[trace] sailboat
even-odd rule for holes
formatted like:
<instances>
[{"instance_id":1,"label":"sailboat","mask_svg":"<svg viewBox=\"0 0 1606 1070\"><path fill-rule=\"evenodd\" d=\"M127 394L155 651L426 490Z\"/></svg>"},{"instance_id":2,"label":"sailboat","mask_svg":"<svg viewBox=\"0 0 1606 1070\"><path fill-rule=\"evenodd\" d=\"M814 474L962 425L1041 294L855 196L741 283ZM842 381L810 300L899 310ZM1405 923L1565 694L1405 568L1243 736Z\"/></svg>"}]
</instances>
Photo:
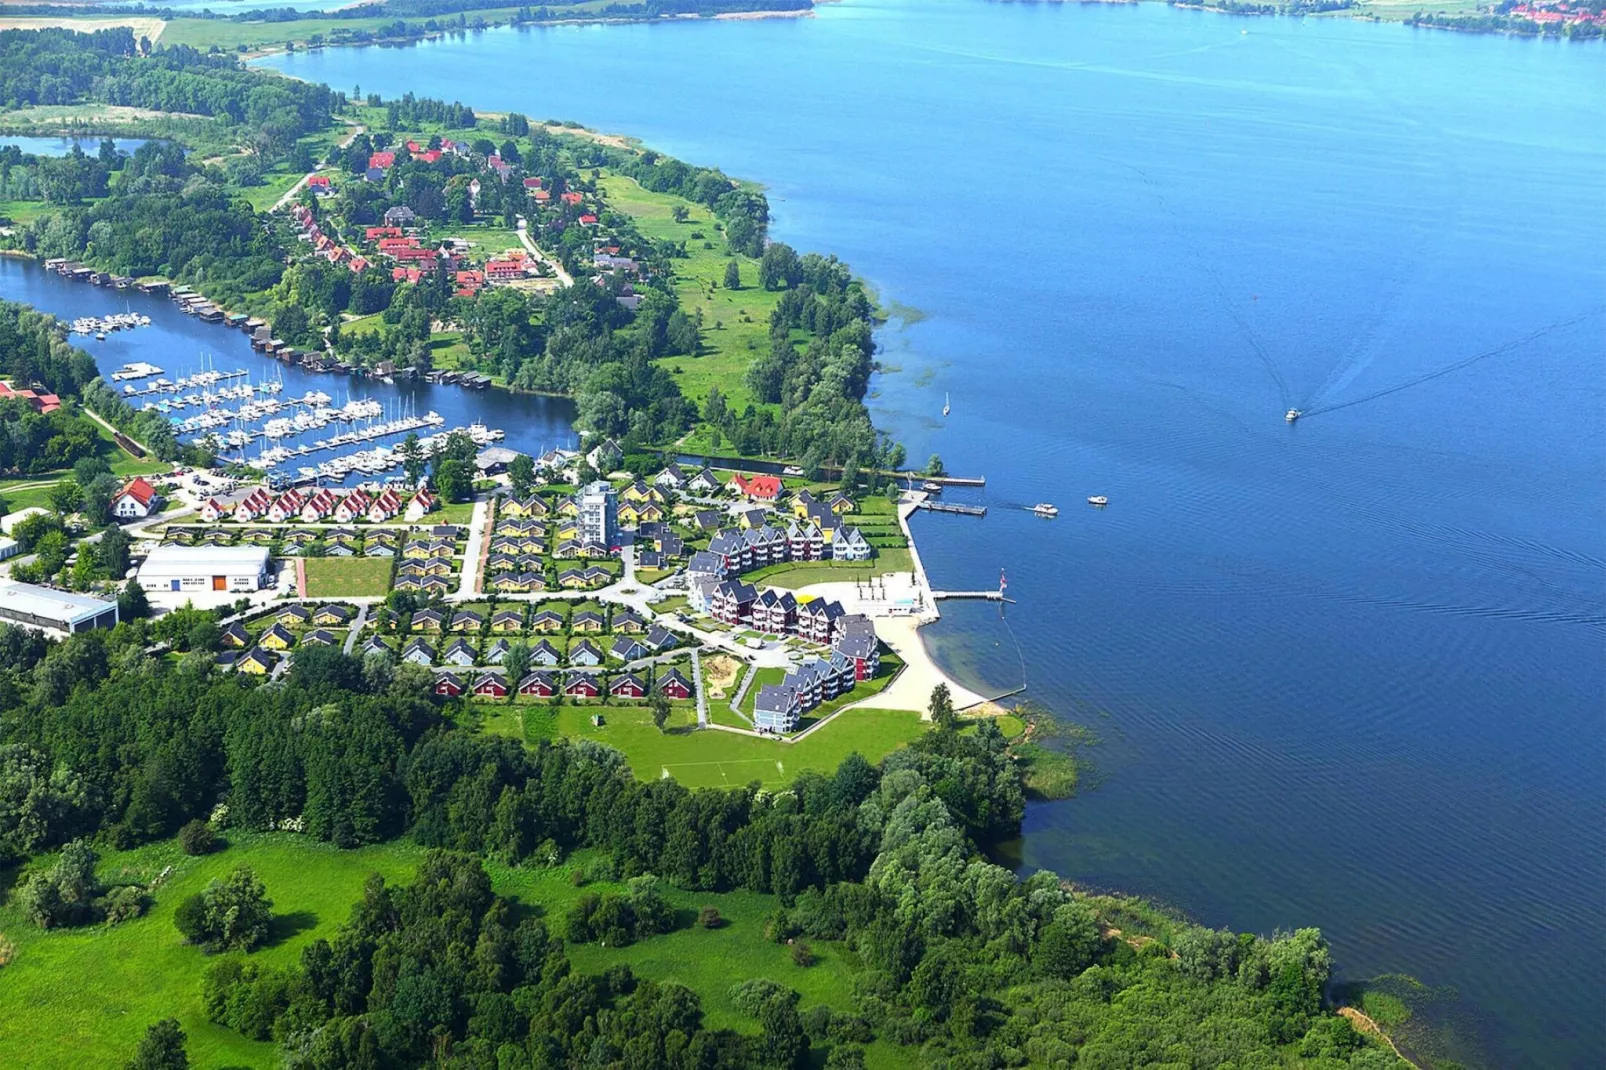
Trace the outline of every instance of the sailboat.
<instances>
[{"instance_id":1,"label":"sailboat","mask_svg":"<svg viewBox=\"0 0 1606 1070\"><path fill-rule=\"evenodd\" d=\"M946 417L950 414L951 407L949 394L945 392L945 402L941 413Z\"/></svg>"}]
</instances>

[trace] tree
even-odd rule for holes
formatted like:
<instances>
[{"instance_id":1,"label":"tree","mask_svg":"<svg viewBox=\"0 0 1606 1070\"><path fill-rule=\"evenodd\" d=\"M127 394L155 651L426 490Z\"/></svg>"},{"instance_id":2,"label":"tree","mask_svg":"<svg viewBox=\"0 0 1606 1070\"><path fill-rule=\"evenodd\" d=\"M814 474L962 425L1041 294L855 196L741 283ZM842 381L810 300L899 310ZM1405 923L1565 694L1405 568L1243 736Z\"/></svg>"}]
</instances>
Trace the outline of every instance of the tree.
<instances>
[{"instance_id":1,"label":"tree","mask_svg":"<svg viewBox=\"0 0 1606 1070\"><path fill-rule=\"evenodd\" d=\"M135 578L130 578L119 593L117 600L119 609L119 620L126 621L140 619L149 616L149 604L143 589Z\"/></svg>"},{"instance_id":2,"label":"tree","mask_svg":"<svg viewBox=\"0 0 1606 1070\"><path fill-rule=\"evenodd\" d=\"M100 857L85 841L75 840L64 848L59 858L49 871L33 875L19 893L19 905L40 929L83 924L94 917L94 901L101 890L94 871Z\"/></svg>"},{"instance_id":3,"label":"tree","mask_svg":"<svg viewBox=\"0 0 1606 1070\"><path fill-rule=\"evenodd\" d=\"M932 691L928 709L932 721L939 731L952 731L956 723L956 716L949 687L944 683L936 686Z\"/></svg>"},{"instance_id":4,"label":"tree","mask_svg":"<svg viewBox=\"0 0 1606 1070\"><path fill-rule=\"evenodd\" d=\"M528 495L535 482L535 468L533 459L527 455L522 453L517 455L509 465L508 473L511 490L514 496L522 498Z\"/></svg>"},{"instance_id":5,"label":"tree","mask_svg":"<svg viewBox=\"0 0 1606 1070\"><path fill-rule=\"evenodd\" d=\"M454 458L449 458L439 462L436 467L434 478L435 489L444 501L464 501L472 494L472 482L462 462Z\"/></svg>"},{"instance_id":6,"label":"tree","mask_svg":"<svg viewBox=\"0 0 1606 1070\"><path fill-rule=\"evenodd\" d=\"M98 571L108 578L114 580L123 576L129 568L131 539L121 527L113 526L107 530L94 545L94 555Z\"/></svg>"},{"instance_id":7,"label":"tree","mask_svg":"<svg viewBox=\"0 0 1606 1070\"><path fill-rule=\"evenodd\" d=\"M510 691L510 700L516 692L517 685L529 671L531 663L531 652L529 644L521 640L511 642L503 660L503 666L513 687Z\"/></svg>"},{"instance_id":8,"label":"tree","mask_svg":"<svg viewBox=\"0 0 1606 1070\"><path fill-rule=\"evenodd\" d=\"M797 285L802 280L802 267L797 253L787 244L780 242L772 242L764 250L760 264L760 285L767 290L788 289Z\"/></svg>"},{"instance_id":9,"label":"tree","mask_svg":"<svg viewBox=\"0 0 1606 1070\"><path fill-rule=\"evenodd\" d=\"M670 703L665 695L660 691L654 694L650 702L652 721L659 731L663 733L671 715Z\"/></svg>"},{"instance_id":10,"label":"tree","mask_svg":"<svg viewBox=\"0 0 1606 1070\"><path fill-rule=\"evenodd\" d=\"M686 206L677 204L672 209L672 217L676 223L685 223L689 218L689 210Z\"/></svg>"},{"instance_id":11,"label":"tree","mask_svg":"<svg viewBox=\"0 0 1606 1070\"><path fill-rule=\"evenodd\" d=\"M735 291L741 289L741 280L739 262L733 259L727 263L724 274L723 286L728 290Z\"/></svg>"},{"instance_id":12,"label":"tree","mask_svg":"<svg viewBox=\"0 0 1606 1070\"><path fill-rule=\"evenodd\" d=\"M79 509L83 501L82 489L76 481L70 478L63 478L54 484L47 493L53 512L64 518Z\"/></svg>"},{"instance_id":13,"label":"tree","mask_svg":"<svg viewBox=\"0 0 1606 1070\"><path fill-rule=\"evenodd\" d=\"M125 1066L125 1070L188 1070L189 1063L185 1049L187 1037L176 1018L167 1018L152 1024L141 1041L134 1057Z\"/></svg>"},{"instance_id":14,"label":"tree","mask_svg":"<svg viewBox=\"0 0 1606 1070\"><path fill-rule=\"evenodd\" d=\"M403 462L404 471L410 485L417 486L423 478L427 467L427 461L416 432L410 432L404 439L398 450Z\"/></svg>"},{"instance_id":15,"label":"tree","mask_svg":"<svg viewBox=\"0 0 1606 1070\"><path fill-rule=\"evenodd\" d=\"M197 818L185 824L181 829L178 837L181 848L186 855L197 856L208 854L213 850L216 844L215 834L209 824Z\"/></svg>"},{"instance_id":16,"label":"tree","mask_svg":"<svg viewBox=\"0 0 1606 1070\"><path fill-rule=\"evenodd\" d=\"M936 477L942 477L945 473L945 469L940 455L934 453L930 457L924 470L926 475Z\"/></svg>"},{"instance_id":17,"label":"tree","mask_svg":"<svg viewBox=\"0 0 1606 1070\"><path fill-rule=\"evenodd\" d=\"M266 939L271 922L272 901L267 899L264 886L248 866L240 866L223 880L213 880L206 889L184 901L175 914L175 925L188 941L213 952L227 950L252 950Z\"/></svg>"}]
</instances>

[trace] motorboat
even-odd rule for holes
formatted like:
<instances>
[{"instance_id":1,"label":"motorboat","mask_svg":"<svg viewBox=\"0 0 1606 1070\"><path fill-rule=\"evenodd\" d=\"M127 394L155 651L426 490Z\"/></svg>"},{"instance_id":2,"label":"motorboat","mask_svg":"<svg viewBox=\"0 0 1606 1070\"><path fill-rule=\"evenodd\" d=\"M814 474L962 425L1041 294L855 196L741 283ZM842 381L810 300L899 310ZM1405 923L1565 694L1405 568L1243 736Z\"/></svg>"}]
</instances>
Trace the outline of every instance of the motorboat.
<instances>
[{"instance_id":1,"label":"motorboat","mask_svg":"<svg viewBox=\"0 0 1606 1070\"><path fill-rule=\"evenodd\" d=\"M800 477L805 474L803 469L795 465L788 465L783 470L783 475L789 477Z\"/></svg>"},{"instance_id":2,"label":"motorboat","mask_svg":"<svg viewBox=\"0 0 1606 1070\"><path fill-rule=\"evenodd\" d=\"M1298 420L1302 414L1300 410L1296 409L1290 409L1285 414L1285 421L1292 423Z\"/></svg>"},{"instance_id":3,"label":"motorboat","mask_svg":"<svg viewBox=\"0 0 1606 1070\"><path fill-rule=\"evenodd\" d=\"M950 414L951 408L950 398L949 394L945 393L945 402L942 411L943 416L946 417Z\"/></svg>"},{"instance_id":4,"label":"motorboat","mask_svg":"<svg viewBox=\"0 0 1606 1070\"><path fill-rule=\"evenodd\" d=\"M1038 503L1032 507L1032 512L1041 517L1053 517L1057 516L1059 511L1057 506L1047 503Z\"/></svg>"},{"instance_id":5,"label":"motorboat","mask_svg":"<svg viewBox=\"0 0 1606 1070\"><path fill-rule=\"evenodd\" d=\"M1108 505L1108 497L1101 495L1087 497L1088 504L1097 507L1102 507Z\"/></svg>"}]
</instances>

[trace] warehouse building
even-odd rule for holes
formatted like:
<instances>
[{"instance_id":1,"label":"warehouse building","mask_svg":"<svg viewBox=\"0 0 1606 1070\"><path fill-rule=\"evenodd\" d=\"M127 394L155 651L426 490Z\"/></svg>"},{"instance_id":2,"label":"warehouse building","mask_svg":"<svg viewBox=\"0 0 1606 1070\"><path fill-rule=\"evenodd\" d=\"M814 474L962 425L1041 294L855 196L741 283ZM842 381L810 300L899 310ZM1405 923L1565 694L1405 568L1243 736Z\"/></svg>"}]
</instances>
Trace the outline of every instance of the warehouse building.
<instances>
[{"instance_id":1,"label":"warehouse building","mask_svg":"<svg viewBox=\"0 0 1606 1070\"><path fill-rule=\"evenodd\" d=\"M9 583L0 584L0 619L14 623L67 633L79 632L99 627L110 628L119 623L117 603L31 584Z\"/></svg>"},{"instance_id":2,"label":"warehouse building","mask_svg":"<svg viewBox=\"0 0 1606 1070\"><path fill-rule=\"evenodd\" d=\"M195 592L217 592L254 591L267 586L270 581L270 555L265 547L185 547L164 544L152 551L138 570L139 584L148 591Z\"/></svg>"}]
</instances>

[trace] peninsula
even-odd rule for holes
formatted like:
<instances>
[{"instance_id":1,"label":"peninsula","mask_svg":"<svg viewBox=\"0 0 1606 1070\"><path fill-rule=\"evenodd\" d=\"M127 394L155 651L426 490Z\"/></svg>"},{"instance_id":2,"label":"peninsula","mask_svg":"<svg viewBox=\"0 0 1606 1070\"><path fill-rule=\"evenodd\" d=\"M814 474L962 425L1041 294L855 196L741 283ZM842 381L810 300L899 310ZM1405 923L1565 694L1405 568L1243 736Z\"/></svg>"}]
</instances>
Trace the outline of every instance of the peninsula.
<instances>
[{"instance_id":1,"label":"peninsula","mask_svg":"<svg viewBox=\"0 0 1606 1070\"><path fill-rule=\"evenodd\" d=\"M1021 832L1026 800L1018 718L985 715L926 659L914 627L936 604L908 534L903 452L871 427L863 402L872 365L874 307L846 264L769 240L764 194L722 174L602 137L438 101L352 97L111 31L0 31L0 97L32 108L117 109L138 150L2 155L7 243L90 292L123 294L125 317L72 326L13 302L0 306L9 583L0 594L0 866L0 1016L8 1058L32 1066L563 1066L806 1067L1170 1062L1384 1068L1403 1061L1331 1006L1327 944L1313 928L1271 936L1210 931L1136 900L1078 890L1045 871L1023 880L988 855ZM447 427L438 413L386 413L357 390L387 380L572 395L583 438L574 448L509 449L516 428ZM150 330L189 314L250 367L128 365L104 377L84 348L96 332ZM351 388L291 397L277 371ZM43 101L44 71L72 72Z\"/></svg>"}]
</instances>

